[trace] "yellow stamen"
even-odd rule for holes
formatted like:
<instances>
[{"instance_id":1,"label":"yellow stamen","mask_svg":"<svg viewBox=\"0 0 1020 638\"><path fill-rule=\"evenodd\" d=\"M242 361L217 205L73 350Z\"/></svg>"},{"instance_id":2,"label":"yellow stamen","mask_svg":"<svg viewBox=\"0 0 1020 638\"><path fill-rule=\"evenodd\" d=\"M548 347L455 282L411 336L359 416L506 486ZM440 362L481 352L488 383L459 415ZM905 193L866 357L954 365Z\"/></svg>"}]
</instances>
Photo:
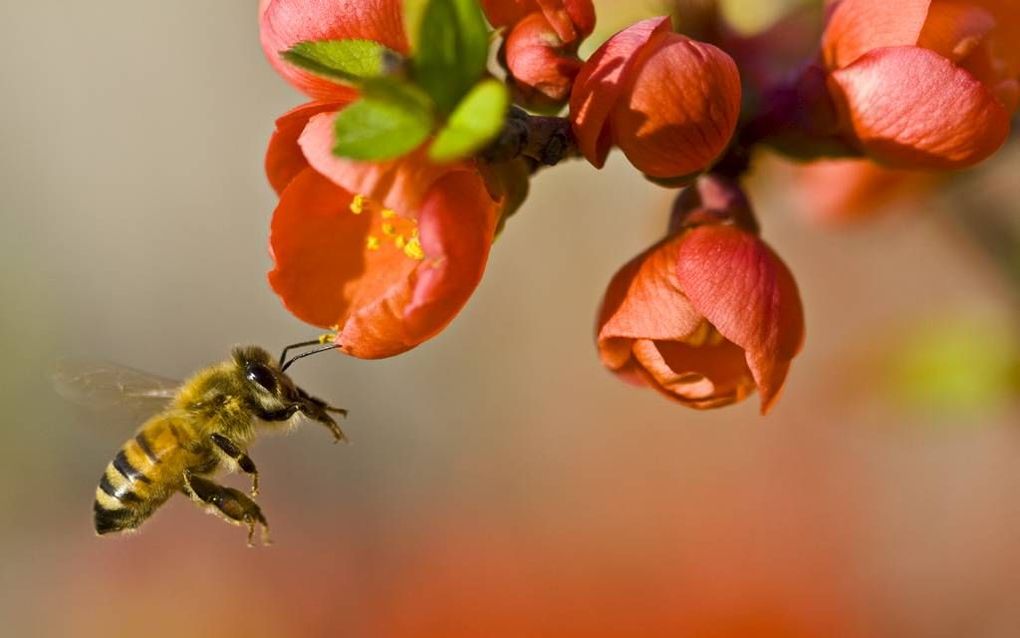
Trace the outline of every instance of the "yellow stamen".
<instances>
[{"instance_id":1,"label":"yellow stamen","mask_svg":"<svg viewBox=\"0 0 1020 638\"><path fill-rule=\"evenodd\" d=\"M390 223L384 223L381 227L384 234L391 237L396 234L396 228L394 224Z\"/></svg>"},{"instance_id":2,"label":"yellow stamen","mask_svg":"<svg viewBox=\"0 0 1020 638\"><path fill-rule=\"evenodd\" d=\"M353 214L357 215L361 214L364 210L365 201L365 197L359 194L354 197L350 205L350 209Z\"/></svg>"},{"instance_id":3,"label":"yellow stamen","mask_svg":"<svg viewBox=\"0 0 1020 638\"><path fill-rule=\"evenodd\" d=\"M403 250L406 245L406 238L402 235L398 235L394 241L395 244L398 249Z\"/></svg>"},{"instance_id":4,"label":"yellow stamen","mask_svg":"<svg viewBox=\"0 0 1020 638\"><path fill-rule=\"evenodd\" d=\"M424 251L418 238L412 237L403 248L403 251L406 256L419 261L424 259L425 255Z\"/></svg>"},{"instance_id":5,"label":"yellow stamen","mask_svg":"<svg viewBox=\"0 0 1020 638\"><path fill-rule=\"evenodd\" d=\"M379 238L373 235L368 235L366 242L366 246L368 250L375 251L380 249L380 242Z\"/></svg>"},{"instance_id":6,"label":"yellow stamen","mask_svg":"<svg viewBox=\"0 0 1020 638\"><path fill-rule=\"evenodd\" d=\"M396 212L391 209L385 209L381 211L381 215L382 219L391 219L396 216Z\"/></svg>"}]
</instances>

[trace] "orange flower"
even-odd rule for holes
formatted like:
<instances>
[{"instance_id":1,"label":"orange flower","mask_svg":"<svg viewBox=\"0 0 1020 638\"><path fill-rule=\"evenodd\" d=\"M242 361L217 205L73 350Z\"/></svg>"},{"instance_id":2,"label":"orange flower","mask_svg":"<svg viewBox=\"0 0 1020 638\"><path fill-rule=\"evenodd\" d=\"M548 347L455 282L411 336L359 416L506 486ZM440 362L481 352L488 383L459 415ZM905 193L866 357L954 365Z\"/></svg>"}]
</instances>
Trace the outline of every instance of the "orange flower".
<instances>
[{"instance_id":1,"label":"orange flower","mask_svg":"<svg viewBox=\"0 0 1020 638\"><path fill-rule=\"evenodd\" d=\"M600 310L597 338L602 363L629 382L652 387L687 406L702 409L721 407L741 400L757 387L761 395L762 411L766 412L778 397L792 359L799 352L803 339L803 314L797 286L785 265L759 237L751 219L749 206L738 186L715 176L702 178L681 195L675 212L672 234L627 264L613 277Z\"/></svg>"},{"instance_id":2,"label":"orange flower","mask_svg":"<svg viewBox=\"0 0 1020 638\"><path fill-rule=\"evenodd\" d=\"M869 156L895 167L949 169L971 166L993 154L1009 135L1010 115L1016 110L1020 88L1020 4L1012 0L843 0L831 6L831 15L823 39L823 60L830 72L829 84L844 132Z\"/></svg>"},{"instance_id":3,"label":"orange flower","mask_svg":"<svg viewBox=\"0 0 1020 638\"><path fill-rule=\"evenodd\" d=\"M334 116L350 102L352 90L286 68L282 75L296 87L330 100L305 104L280 118L266 154L266 172L281 199L273 217L270 240L275 266L268 279L288 309L303 321L337 331L336 343L347 353L364 359L397 355L436 335L457 315L482 277L501 208L476 164L468 161L440 166L428 162L423 150L391 162L361 163L335 157L332 152ZM320 37L366 37L394 46L405 42L397 3L370 0L335 4L308 0L271 0L262 12L263 42L270 42L269 50Z\"/></svg>"},{"instance_id":4,"label":"orange flower","mask_svg":"<svg viewBox=\"0 0 1020 638\"><path fill-rule=\"evenodd\" d=\"M577 78L570 100L570 115L580 150L594 166L602 167L612 146L617 145L635 166L650 177L671 180L691 177L705 170L722 153L734 133L740 108L741 92L739 73L733 60L718 48L672 32L668 18L657 18L640 22L618 33L601 47L583 66Z\"/></svg>"}]
</instances>

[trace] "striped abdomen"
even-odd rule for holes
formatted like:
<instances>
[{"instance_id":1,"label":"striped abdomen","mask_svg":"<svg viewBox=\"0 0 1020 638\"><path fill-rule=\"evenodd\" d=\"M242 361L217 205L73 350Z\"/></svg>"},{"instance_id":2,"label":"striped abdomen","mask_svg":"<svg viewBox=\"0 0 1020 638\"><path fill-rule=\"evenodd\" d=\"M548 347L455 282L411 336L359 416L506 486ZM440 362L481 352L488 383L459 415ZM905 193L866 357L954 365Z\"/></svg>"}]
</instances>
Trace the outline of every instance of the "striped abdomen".
<instances>
[{"instance_id":1,"label":"striped abdomen","mask_svg":"<svg viewBox=\"0 0 1020 638\"><path fill-rule=\"evenodd\" d=\"M94 521L96 533L103 534L135 529L172 495L180 486L184 452L179 443L176 430L172 424L157 417L141 428L136 436L126 442L106 469L97 488L94 506Z\"/></svg>"}]
</instances>

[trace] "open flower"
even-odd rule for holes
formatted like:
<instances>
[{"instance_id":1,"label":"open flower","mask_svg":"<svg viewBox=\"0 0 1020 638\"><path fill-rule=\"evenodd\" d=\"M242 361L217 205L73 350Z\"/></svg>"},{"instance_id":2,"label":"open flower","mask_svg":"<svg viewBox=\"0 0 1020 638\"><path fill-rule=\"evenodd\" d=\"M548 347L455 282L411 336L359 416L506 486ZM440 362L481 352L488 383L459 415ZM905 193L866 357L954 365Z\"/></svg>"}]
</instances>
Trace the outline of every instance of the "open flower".
<instances>
[{"instance_id":1,"label":"open flower","mask_svg":"<svg viewBox=\"0 0 1020 638\"><path fill-rule=\"evenodd\" d=\"M593 166L602 167L612 146L618 146L638 169L653 178L673 180L691 177L707 169L727 146L735 130L741 102L740 78L736 65L726 53L711 45L672 32L669 17L641 21L613 36L585 63L577 77L570 100L570 114L580 150Z\"/></svg>"},{"instance_id":2,"label":"open flower","mask_svg":"<svg viewBox=\"0 0 1020 638\"><path fill-rule=\"evenodd\" d=\"M995 152L1008 137L1010 115L1016 110L1020 89L1020 4L1012 0L843 0L831 6L831 15L823 39L823 62L830 72L829 84L844 132L866 154L884 163L901 168L951 169L971 166Z\"/></svg>"},{"instance_id":3,"label":"open flower","mask_svg":"<svg viewBox=\"0 0 1020 638\"><path fill-rule=\"evenodd\" d=\"M483 175L473 161L441 165L431 164L421 150L394 161L367 163L338 158L332 153L335 115L350 103L352 90L286 68L283 76L300 90L329 99L300 106L279 119L266 156L266 175L281 199L273 217L270 242L275 266L268 276L272 286L292 314L309 323L337 331L336 342L346 353L363 358L380 358L404 352L440 332L462 308L482 277L502 204L490 191ZM271 0L262 10L263 41L269 50L321 37L369 37L394 47L404 42L398 2L370 0L332 4L307 0Z\"/></svg>"},{"instance_id":4,"label":"open flower","mask_svg":"<svg viewBox=\"0 0 1020 638\"><path fill-rule=\"evenodd\" d=\"M788 268L758 236L745 198L737 186L720 177L702 177L682 194L675 211L671 234L627 264L615 275L606 293L598 323L597 342L602 363L629 382L650 386L683 404L700 409L719 407L742 400L755 388L761 393L762 411L767 411L778 397L793 357L799 352L803 339L803 313L797 287Z\"/></svg>"}]
</instances>

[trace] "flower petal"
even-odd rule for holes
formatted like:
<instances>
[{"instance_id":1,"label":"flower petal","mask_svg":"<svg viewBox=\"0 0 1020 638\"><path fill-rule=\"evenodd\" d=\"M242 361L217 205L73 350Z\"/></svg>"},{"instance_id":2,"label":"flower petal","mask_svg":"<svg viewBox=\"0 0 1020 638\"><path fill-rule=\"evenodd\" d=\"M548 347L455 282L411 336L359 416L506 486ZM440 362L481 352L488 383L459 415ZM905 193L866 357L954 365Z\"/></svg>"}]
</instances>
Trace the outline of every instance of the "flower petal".
<instances>
[{"instance_id":1,"label":"flower petal","mask_svg":"<svg viewBox=\"0 0 1020 638\"><path fill-rule=\"evenodd\" d=\"M426 192L439 177L453 170L463 169L467 164L435 164L427 160L424 149L389 162L361 162L337 157L333 154L335 113L323 113L312 117L299 139L299 144L309 164L319 172L349 192L363 195L380 203L386 207L409 214L418 209Z\"/></svg>"},{"instance_id":2,"label":"flower petal","mask_svg":"<svg viewBox=\"0 0 1020 638\"><path fill-rule=\"evenodd\" d=\"M600 356L604 364L611 369L622 368L631 356L631 343L637 339L666 341L682 339L697 330L703 318L680 292L679 281L675 266L679 248L678 238L672 238L659 243L632 260L615 275L608 288L600 312L597 337Z\"/></svg>"},{"instance_id":3,"label":"flower petal","mask_svg":"<svg viewBox=\"0 0 1020 638\"><path fill-rule=\"evenodd\" d=\"M640 61L629 75L620 103L614 108L611 123L615 141L634 166L651 177L670 179L696 174L706 169L726 148L735 131L741 103L741 86L739 73L733 59L719 48L677 34L669 33L652 39L639 55Z\"/></svg>"},{"instance_id":4,"label":"flower petal","mask_svg":"<svg viewBox=\"0 0 1020 638\"><path fill-rule=\"evenodd\" d=\"M402 54L407 54L408 45L404 29L402 0L267 0L260 3L260 37L263 49L271 65L294 87L312 97L325 101L349 100L356 93L351 87L343 86L291 65L281 59L280 53L303 41L338 39L366 39L378 42Z\"/></svg>"},{"instance_id":5,"label":"flower petal","mask_svg":"<svg viewBox=\"0 0 1020 638\"><path fill-rule=\"evenodd\" d=\"M1010 123L1007 111L988 89L967 72L933 51L914 47L892 47L871 52L847 68L834 72L830 77L830 86L849 126L865 151L873 158L894 167L906 168L955 169L974 165L994 153L1007 139Z\"/></svg>"},{"instance_id":6,"label":"flower petal","mask_svg":"<svg viewBox=\"0 0 1020 638\"><path fill-rule=\"evenodd\" d=\"M726 339L744 349L747 363L760 392L763 412L767 411L778 397L792 359L800 351L804 336L803 312L797 287L791 274L781 260L756 236L730 226L702 226L682 235L678 253L677 270L681 289L696 310L705 317Z\"/></svg>"},{"instance_id":7,"label":"flower petal","mask_svg":"<svg viewBox=\"0 0 1020 638\"><path fill-rule=\"evenodd\" d=\"M309 168L305 168L284 190L272 220L270 241L275 267L269 274L269 282L289 311L303 321L324 328L332 326L348 311L351 299L345 288L346 284L362 276L365 271L365 238L371 221L368 216L351 214L349 209L353 196Z\"/></svg>"},{"instance_id":8,"label":"flower petal","mask_svg":"<svg viewBox=\"0 0 1020 638\"><path fill-rule=\"evenodd\" d=\"M570 99L570 116L579 148L588 161L598 168L603 167L612 144L608 122L627 81L631 69L638 60L641 49L647 45L653 36L670 32L671 26L668 16L641 21L616 34L592 55L583 66L576 79Z\"/></svg>"},{"instance_id":9,"label":"flower petal","mask_svg":"<svg viewBox=\"0 0 1020 638\"><path fill-rule=\"evenodd\" d=\"M860 57L873 49L884 47L915 45L923 29L932 0L842 0L833 10L823 37L822 50L825 61L830 69L838 69L853 63Z\"/></svg>"},{"instance_id":10,"label":"flower petal","mask_svg":"<svg viewBox=\"0 0 1020 638\"><path fill-rule=\"evenodd\" d=\"M564 51L564 44L541 13L533 13L518 23L506 39L505 48L507 65L521 99L529 105L541 109L560 106L568 99L575 78L581 66L580 59Z\"/></svg>"},{"instance_id":11,"label":"flower petal","mask_svg":"<svg viewBox=\"0 0 1020 638\"><path fill-rule=\"evenodd\" d=\"M265 168L268 179L277 194L281 194L291 180L307 167L308 163L298 143L298 139L312 116L325 112L335 112L347 104L345 103L329 102L311 102L293 109L276 120L276 128L270 140L265 159Z\"/></svg>"},{"instance_id":12,"label":"flower petal","mask_svg":"<svg viewBox=\"0 0 1020 638\"><path fill-rule=\"evenodd\" d=\"M755 389L755 382L746 363L744 350L727 340L715 345L692 346L681 342L638 340L633 347L634 357L652 381L650 385L666 396L694 409L712 409L732 404L743 399Z\"/></svg>"}]
</instances>

